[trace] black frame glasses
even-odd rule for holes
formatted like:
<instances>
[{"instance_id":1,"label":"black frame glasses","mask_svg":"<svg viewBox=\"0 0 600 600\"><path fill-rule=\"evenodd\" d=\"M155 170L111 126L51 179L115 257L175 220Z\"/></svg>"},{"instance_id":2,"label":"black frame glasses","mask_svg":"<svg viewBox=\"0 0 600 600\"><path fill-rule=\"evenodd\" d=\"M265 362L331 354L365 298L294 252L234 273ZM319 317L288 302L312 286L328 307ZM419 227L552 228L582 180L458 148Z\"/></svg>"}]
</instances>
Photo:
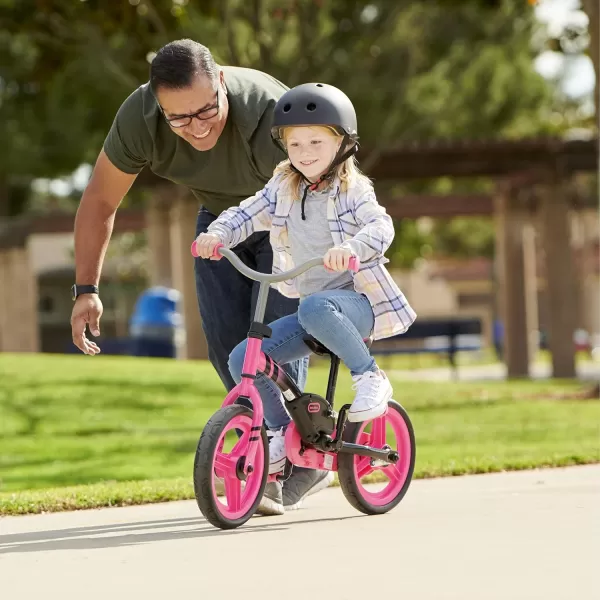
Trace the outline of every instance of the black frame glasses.
<instances>
[{"instance_id":1,"label":"black frame glasses","mask_svg":"<svg viewBox=\"0 0 600 600\"><path fill-rule=\"evenodd\" d=\"M219 89L216 89L216 101L214 105L200 110L193 114L168 118L164 112L164 108L160 107L165 119L170 126L174 128L180 128L188 126L191 124L193 118L203 121L209 120L215 118L219 113L220 108L219 99Z\"/></svg>"}]
</instances>

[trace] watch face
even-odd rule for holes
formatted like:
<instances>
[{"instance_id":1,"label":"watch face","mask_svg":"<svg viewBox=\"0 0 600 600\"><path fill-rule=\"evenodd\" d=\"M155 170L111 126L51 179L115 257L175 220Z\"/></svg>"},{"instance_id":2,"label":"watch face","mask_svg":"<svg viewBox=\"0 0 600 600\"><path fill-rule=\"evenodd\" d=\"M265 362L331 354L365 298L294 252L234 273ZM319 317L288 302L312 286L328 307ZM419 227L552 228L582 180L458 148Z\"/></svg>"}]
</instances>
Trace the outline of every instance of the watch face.
<instances>
[{"instance_id":1,"label":"watch face","mask_svg":"<svg viewBox=\"0 0 600 600\"><path fill-rule=\"evenodd\" d=\"M71 288L72 300L75 301L76 299L76 286L74 283Z\"/></svg>"}]
</instances>

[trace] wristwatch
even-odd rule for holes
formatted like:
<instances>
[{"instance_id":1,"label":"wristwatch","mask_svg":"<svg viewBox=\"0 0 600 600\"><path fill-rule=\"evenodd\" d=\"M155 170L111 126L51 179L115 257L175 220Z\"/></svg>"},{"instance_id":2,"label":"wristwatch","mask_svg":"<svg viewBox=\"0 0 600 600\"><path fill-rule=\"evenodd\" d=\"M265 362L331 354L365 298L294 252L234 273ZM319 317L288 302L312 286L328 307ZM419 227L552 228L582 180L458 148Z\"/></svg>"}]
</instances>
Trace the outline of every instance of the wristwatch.
<instances>
[{"instance_id":1,"label":"wristwatch","mask_svg":"<svg viewBox=\"0 0 600 600\"><path fill-rule=\"evenodd\" d=\"M90 293L99 294L99 290L98 286L94 285L82 285L74 284L71 288L72 300L75 301L79 295L86 294Z\"/></svg>"}]
</instances>

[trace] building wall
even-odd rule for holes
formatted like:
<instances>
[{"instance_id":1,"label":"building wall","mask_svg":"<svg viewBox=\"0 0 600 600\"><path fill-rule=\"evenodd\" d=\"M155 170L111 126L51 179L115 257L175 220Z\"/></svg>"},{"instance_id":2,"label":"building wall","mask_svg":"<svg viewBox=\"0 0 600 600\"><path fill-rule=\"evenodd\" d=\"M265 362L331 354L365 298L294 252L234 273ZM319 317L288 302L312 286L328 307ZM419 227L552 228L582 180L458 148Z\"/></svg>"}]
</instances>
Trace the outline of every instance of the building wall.
<instances>
[{"instance_id":1,"label":"building wall","mask_svg":"<svg viewBox=\"0 0 600 600\"><path fill-rule=\"evenodd\" d=\"M402 290L417 313L418 317L423 319L441 317L469 317L480 318L482 325L482 344L491 345L493 341L493 307L492 284L488 279L482 280L449 280L437 275L438 266L434 261L422 263L418 269L411 271L392 270L391 274Z\"/></svg>"},{"instance_id":2,"label":"building wall","mask_svg":"<svg viewBox=\"0 0 600 600\"><path fill-rule=\"evenodd\" d=\"M61 233L50 233L48 234L33 234L29 236L28 245L30 250L31 262L31 266L35 274L37 275L48 270L59 269L73 266L73 258L72 254L73 242L73 234L69 233L65 234Z\"/></svg>"},{"instance_id":3,"label":"building wall","mask_svg":"<svg viewBox=\"0 0 600 600\"><path fill-rule=\"evenodd\" d=\"M17 247L8 249L0 250L0 352L36 352L39 348L37 304L37 282L31 268L28 247L21 248Z\"/></svg>"}]
</instances>

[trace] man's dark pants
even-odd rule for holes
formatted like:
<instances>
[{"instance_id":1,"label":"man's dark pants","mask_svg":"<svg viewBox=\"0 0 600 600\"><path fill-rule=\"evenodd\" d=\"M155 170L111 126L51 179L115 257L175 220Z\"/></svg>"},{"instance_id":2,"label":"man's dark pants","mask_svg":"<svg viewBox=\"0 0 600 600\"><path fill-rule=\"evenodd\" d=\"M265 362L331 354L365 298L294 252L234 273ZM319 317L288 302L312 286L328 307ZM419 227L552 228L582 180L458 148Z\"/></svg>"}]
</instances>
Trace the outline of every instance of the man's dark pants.
<instances>
[{"instance_id":1,"label":"man's dark pants","mask_svg":"<svg viewBox=\"0 0 600 600\"><path fill-rule=\"evenodd\" d=\"M254 317L254 311L258 294L259 284L249 279L240 273L224 258L217 261L198 258L195 261L195 276L198 301L203 327L207 341L210 360L228 391L234 387L235 383L229 372L228 363L229 356L234 347L247 336L248 329ZM233 249L243 262L251 268L264 273L271 273L273 258L268 232L260 232L254 234ZM267 324L297 311L298 307L298 300L284 297L277 290L270 288L265 318ZM284 368L303 390L305 385L308 359L286 364ZM202 207L197 217L196 236L207 231L208 227L217 217Z\"/></svg>"}]
</instances>

